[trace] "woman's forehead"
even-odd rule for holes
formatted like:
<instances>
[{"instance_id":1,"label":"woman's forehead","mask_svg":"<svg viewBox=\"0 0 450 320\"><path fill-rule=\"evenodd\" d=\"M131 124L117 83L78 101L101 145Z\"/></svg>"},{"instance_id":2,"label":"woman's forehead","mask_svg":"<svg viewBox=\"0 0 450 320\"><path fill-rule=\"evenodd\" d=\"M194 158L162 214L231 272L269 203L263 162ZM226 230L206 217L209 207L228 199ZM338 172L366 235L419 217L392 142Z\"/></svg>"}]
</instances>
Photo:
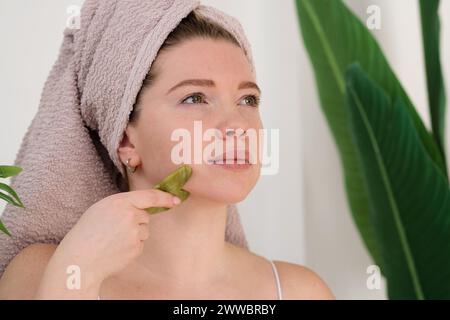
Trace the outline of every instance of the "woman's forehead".
<instances>
[{"instance_id":1,"label":"woman's forehead","mask_svg":"<svg viewBox=\"0 0 450 320\"><path fill-rule=\"evenodd\" d=\"M245 55L244 51L236 45L223 40L203 39L186 40L183 44L162 52L162 55L155 60L155 65L160 75L164 74L171 77L184 78L190 77L199 78L210 78L212 74L217 77L228 76L235 74L242 78L242 74L247 78L252 79L251 66Z\"/></svg>"}]
</instances>

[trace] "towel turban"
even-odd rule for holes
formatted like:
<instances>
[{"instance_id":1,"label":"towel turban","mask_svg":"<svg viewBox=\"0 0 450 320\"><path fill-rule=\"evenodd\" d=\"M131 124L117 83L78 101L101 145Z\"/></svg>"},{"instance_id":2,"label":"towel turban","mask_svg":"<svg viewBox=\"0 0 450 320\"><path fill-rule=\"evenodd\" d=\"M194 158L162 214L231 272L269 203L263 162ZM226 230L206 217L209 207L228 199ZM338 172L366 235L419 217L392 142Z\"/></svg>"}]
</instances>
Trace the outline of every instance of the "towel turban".
<instances>
[{"instance_id":1,"label":"towel turban","mask_svg":"<svg viewBox=\"0 0 450 320\"><path fill-rule=\"evenodd\" d=\"M121 191L117 182L117 177L125 177L124 167L119 158L117 150L128 122L128 118L144 79L162 44L171 31L192 11L219 24L232 34L240 44L255 74L250 46L239 22L234 18L214 8L200 4L197 0L86 0L82 7L80 17L80 29L65 28L59 54L45 82L38 109L24 136L14 164L24 169L20 174L11 178L10 184L20 197L26 208L20 208L7 204L1 218L11 233L11 237L0 232L0 275L14 256L27 245L38 242L58 244L86 210L94 203L110 195ZM225 240L244 248L248 247L236 206L232 203L227 209Z\"/></svg>"}]
</instances>

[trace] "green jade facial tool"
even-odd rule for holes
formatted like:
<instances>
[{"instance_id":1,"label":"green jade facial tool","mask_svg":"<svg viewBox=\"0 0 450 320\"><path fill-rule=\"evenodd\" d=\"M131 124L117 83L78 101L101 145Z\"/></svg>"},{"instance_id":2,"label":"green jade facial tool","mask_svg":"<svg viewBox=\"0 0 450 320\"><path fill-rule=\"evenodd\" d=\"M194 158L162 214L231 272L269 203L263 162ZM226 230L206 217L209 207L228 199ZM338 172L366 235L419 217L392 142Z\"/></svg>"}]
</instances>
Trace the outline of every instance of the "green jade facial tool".
<instances>
[{"instance_id":1,"label":"green jade facial tool","mask_svg":"<svg viewBox=\"0 0 450 320\"><path fill-rule=\"evenodd\" d=\"M156 189L167 192L173 195L178 197L182 202L188 198L190 194L188 191L181 189L187 181L188 181L192 174L192 168L187 165L182 165L163 179L163 180L153 187ZM171 209L166 207L151 207L146 209L145 209L148 213L153 214Z\"/></svg>"}]
</instances>

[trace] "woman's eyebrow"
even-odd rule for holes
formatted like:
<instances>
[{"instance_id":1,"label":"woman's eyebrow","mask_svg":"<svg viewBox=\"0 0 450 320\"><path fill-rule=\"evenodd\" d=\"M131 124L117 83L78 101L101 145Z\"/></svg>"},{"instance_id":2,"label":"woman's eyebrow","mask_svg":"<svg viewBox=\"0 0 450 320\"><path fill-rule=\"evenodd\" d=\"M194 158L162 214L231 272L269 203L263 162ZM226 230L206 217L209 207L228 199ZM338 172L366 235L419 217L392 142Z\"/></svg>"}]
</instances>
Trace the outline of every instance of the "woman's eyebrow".
<instances>
[{"instance_id":1,"label":"woman's eyebrow","mask_svg":"<svg viewBox=\"0 0 450 320\"><path fill-rule=\"evenodd\" d=\"M261 91L259 87L256 83L249 81L243 81L245 82L241 82L238 88L239 89L256 89L261 95Z\"/></svg>"},{"instance_id":2,"label":"woman's eyebrow","mask_svg":"<svg viewBox=\"0 0 450 320\"><path fill-rule=\"evenodd\" d=\"M215 85L214 81L209 79L188 79L180 82L176 85L170 89L168 90L167 95L176 89L177 89L183 86L197 86L214 87ZM247 89L251 88L255 89L260 93L262 92L261 91L257 84L251 81L245 81L240 83L238 89Z\"/></svg>"}]
</instances>

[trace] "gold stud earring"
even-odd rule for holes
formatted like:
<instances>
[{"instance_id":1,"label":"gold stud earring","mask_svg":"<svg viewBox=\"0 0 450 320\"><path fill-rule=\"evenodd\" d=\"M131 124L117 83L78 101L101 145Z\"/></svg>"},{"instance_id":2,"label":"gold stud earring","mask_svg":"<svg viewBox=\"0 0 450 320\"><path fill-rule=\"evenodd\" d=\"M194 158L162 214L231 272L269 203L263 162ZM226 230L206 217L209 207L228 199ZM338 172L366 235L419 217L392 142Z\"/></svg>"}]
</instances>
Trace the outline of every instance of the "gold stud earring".
<instances>
[{"instance_id":1,"label":"gold stud earring","mask_svg":"<svg viewBox=\"0 0 450 320\"><path fill-rule=\"evenodd\" d=\"M136 167L134 167L130 166L129 162L131 159L132 158L128 158L126 162L126 166L129 172L134 173L136 171Z\"/></svg>"}]
</instances>

